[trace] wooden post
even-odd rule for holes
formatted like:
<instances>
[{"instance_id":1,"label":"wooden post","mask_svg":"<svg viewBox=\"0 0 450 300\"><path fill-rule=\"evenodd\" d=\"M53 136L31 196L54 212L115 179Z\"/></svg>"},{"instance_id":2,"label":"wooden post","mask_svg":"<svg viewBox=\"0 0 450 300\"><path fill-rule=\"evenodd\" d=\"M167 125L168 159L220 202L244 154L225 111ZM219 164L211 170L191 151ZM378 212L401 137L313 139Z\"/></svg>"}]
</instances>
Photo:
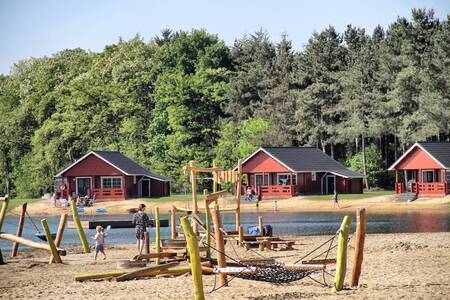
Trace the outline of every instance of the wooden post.
<instances>
[{"instance_id":1,"label":"wooden post","mask_svg":"<svg viewBox=\"0 0 450 300\"><path fill-rule=\"evenodd\" d=\"M23 203L22 206L22 208L19 220L18 228L16 234L16 236L21 237L22 235L25 218L25 215L27 207L27 203ZM17 255L19 244L20 243L14 242L12 248L11 256L14 257L18 256Z\"/></svg>"},{"instance_id":2,"label":"wooden post","mask_svg":"<svg viewBox=\"0 0 450 300\"><path fill-rule=\"evenodd\" d=\"M242 160L239 159L238 162L238 171L236 187L236 213L235 220L236 230L239 230L240 224L241 226L240 219L240 204L241 200L242 182Z\"/></svg>"},{"instance_id":3,"label":"wooden post","mask_svg":"<svg viewBox=\"0 0 450 300\"><path fill-rule=\"evenodd\" d=\"M258 225L261 237L262 236L264 236L264 231L263 218L260 216L259 215L258 221Z\"/></svg>"},{"instance_id":4,"label":"wooden post","mask_svg":"<svg viewBox=\"0 0 450 300\"><path fill-rule=\"evenodd\" d=\"M352 271L351 284L349 284L353 287L358 286L359 282L359 278L361 273L361 268L363 260L363 255L365 238L366 226L366 212L365 208L359 207L356 212L357 216L357 222L355 246L355 253L353 261Z\"/></svg>"},{"instance_id":5,"label":"wooden post","mask_svg":"<svg viewBox=\"0 0 450 300\"><path fill-rule=\"evenodd\" d=\"M71 205L73 213L73 218L75 225L76 225L80 240L83 246L85 254L86 253L90 253L90 249L89 244L86 238L86 236L81 224L78 213L76 203L72 198Z\"/></svg>"},{"instance_id":6,"label":"wooden post","mask_svg":"<svg viewBox=\"0 0 450 300\"><path fill-rule=\"evenodd\" d=\"M51 250L52 256L54 257L55 263L62 263L62 261L59 254L55 244L52 238L50 230L48 226L47 221L46 219L42 219L41 222L42 226L45 233L48 244Z\"/></svg>"},{"instance_id":7,"label":"wooden post","mask_svg":"<svg viewBox=\"0 0 450 300\"><path fill-rule=\"evenodd\" d=\"M61 215L60 222L58 227L57 234L55 240L55 245L57 248L60 247L60 246L64 232L64 231L68 216L65 212ZM49 261L49 264L56 262L52 254Z\"/></svg>"},{"instance_id":8,"label":"wooden post","mask_svg":"<svg viewBox=\"0 0 450 300\"><path fill-rule=\"evenodd\" d=\"M348 238L349 232L349 226L351 222L351 218L349 216L345 216L341 225L339 232L338 245L336 263L335 284L333 290L335 291L339 291L343 289L346 271L347 251Z\"/></svg>"},{"instance_id":9,"label":"wooden post","mask_svg":"<svg viewBox=\"0 0 450 300\"><path fill-rule=\"evenodd\" d=\"M217 252L217 256L218 268L222 268L226 267L226 263L225 254L223 234L221 230L221 220L219 207L220 206L216 205L213 217L215 234L216 246ZM225 274L219 273L219 282L220 286L228 286Z\"/></svg>"},{"instance_id":10,"label":"wooden post","mask_svg":"<svg viewBox=\"0 0 450 300\"><path fill-rule=\"evenodd\" d=\"M197 237L193 231L188 221L187 217L181 217L181 224L187 243L190 258L191 268L192 275L195 294L194 299L199 300L205 300L203 289L202 271L199 252Z\"/></svg>"},{"instance_id":11,"label":"wooden post","mask_svg":"<svg viewBox=\"0 0 450 300\"><path fill-rule=\"evenodd\" d=\"M177 227L176 220L176 209L174 205L172 205L171 216L171 239L176 239L177 237L177 230L176 225Z\"/></svg>"},{"instance_id":12,"label":"wooden post","mask_svg":"<svg viewBox=\"0 0 450 300\"><path fill-rule=\"evenodd\" d=\"M195 162L194 161L190 161L189 166L191 167L190 174L191 185L192 193L192 205L193 203L192 211L193 217L191 223L192 228L196 235L198 233L197 226L197 224L195 220L195 217L197 217L198 208L197 203L197 190L196 171L194 170L195 166Z\"/></svg>"},{"instance_id":13,"label":"wooden post","mask_svg":"<svg viewBox=\"0 0 450 300\"><path fill-rule=\"evenodd\" d=\"M203 191L204 197L205 215L206 243L208 248L207 250L206 257L209 258L211 257L211 251L210 247L211 243L210 228L210 222L211 215L209 207L209 204L207 200L208 193L207 189L204 189Z\"/></svg>"},{"instance_id":14,"label":"wooden post","mask_svg":"<svg viewBox=\"0 0 450 300\"><path fill-rule=\"evenodd\" d=\"M156 253L160 253L161 252L160 231L160 227L159 208L157 207L154 208L155 226L156 235L155 240L155 247ZM160 264L160 259L159 257L155 259L155 263L158 264Z\"/></svg>"},{"instance_id":15,"label":"wooden post","mask_svg":"<svg viewBox=\"0 0 450 300\"><path fill-rule=\"evenodd\" d=\"M218 184L218 180L219 172L217 171L213 171L213 193L217 192ZM213 169L215 169L217 167L216 162L217 161L213 160L212 165Z\"/></svg>"},{"instance_id":16,"label":"wooden post","mask_svg":"<svg viewBox=\"0 0 450 300\"><path fill-rule=\"evenodd\" d=\"M1 200L3 201L1 210L0 211L0 232L1 232L2 227L4 219L5 219L7 209L9 202L9 197L10 196L6 195Z\"/></svg>"},{"instance_id":17,"label":"wooden post","mask_svg":"<svg viewBox=\"0 0 450 300\"><path fill-rule=\"evenodd\" d=\"M144 234L144 254L150 254L150 240L149 231L146 231Z\"/></svg>"},{"instance_id":18,"label":"wooden post","mask_svg":"<svg viewBox=\"0 0 450 300\"><path fill-rule=\"evenodd\" d=\"M238 232L239 240L239 245L243 245L244 237L243 226L239 226Z\"/></svg>"}]
</instances>

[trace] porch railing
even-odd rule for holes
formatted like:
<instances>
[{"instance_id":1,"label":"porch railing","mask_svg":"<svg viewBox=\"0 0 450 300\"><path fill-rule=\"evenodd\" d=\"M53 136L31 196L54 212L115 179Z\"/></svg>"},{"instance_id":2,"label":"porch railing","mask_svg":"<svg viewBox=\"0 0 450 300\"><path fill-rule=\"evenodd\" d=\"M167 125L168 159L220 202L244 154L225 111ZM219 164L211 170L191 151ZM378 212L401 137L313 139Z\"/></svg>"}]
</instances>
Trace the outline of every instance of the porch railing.
<instances>
[{"instance_id":1,"label":"porch railing","mask_svg":"<svg viewBox=\"0 0 450 300\"><path fill-rule=\"evenodd\" d=\"M258 193L262 196L292 196L296 194L297 188L296 186L292 185L267 185L263 186L259 186L258 189Z\"/></svg>"},{"instance_id":2,"label":"porch railing","mask_svg":"<svg viewBox=\"0 0 450 300\"><path fill-rule=\"evenodd\" d=\"M427 183L413 183L411 184L411 188L412 192L413 192L420 195L445 195L449 193L449 189L448 184L447 182L431 182Z\"/></svg>"},{"instance_id":3,"label":"porch railing","mask_svg":"<svg viewBox=\"0 0 450 300\"><path fill-rule=\"evenodd\" d=\"M93 189L93 193L95 193L97 199L124 199L126 194L126 192L125 188L97 188Z\"/></svg>"},{"instance_id":4,"label":"porch railing","mask_svg":"<svg viewBox=\"0 0 450 300\"><path fill-rule=\"evenodd\" d=\"M396 194L400 194L404 192L404 184L400 182L401 183L397 182L395 185L395 190Z\"/></svg>"}]
</instances>

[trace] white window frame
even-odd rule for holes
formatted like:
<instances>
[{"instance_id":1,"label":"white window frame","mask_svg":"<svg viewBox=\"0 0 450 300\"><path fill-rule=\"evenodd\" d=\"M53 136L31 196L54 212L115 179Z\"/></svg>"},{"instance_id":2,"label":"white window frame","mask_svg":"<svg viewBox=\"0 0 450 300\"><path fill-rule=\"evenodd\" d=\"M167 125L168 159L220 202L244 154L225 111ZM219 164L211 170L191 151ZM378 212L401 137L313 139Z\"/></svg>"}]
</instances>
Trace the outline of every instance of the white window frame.
<instances>
[{"instance_id":1,"label":"white window frame","mask_svg":"<svg viewBox=\"0 0 450 300\"><path fill-rule=\"evenodd\" d=\"M317 173L315 172L311 172L311 181L315 181L314 182L317 180Z\"/></svg>"},{"instance_id":2,"label":"white window frame","mask_svg":"<svg viewBox=\"0 0 450 300\"><path fill-rule=\"evenodd\" d=\"M254 186L257 187L256 180L257 175L260 176L262 176L262 182L261 186L265 186L266 185L265 182L264 177L268 176L267 177L267 184L268 186L270 182L270 178L268 173L255 173L254 180Z\"/></svg>"},{"instance_id":3,"label":"white window frame","mask_svg":"<svg viewBox=\"0 0 450 300\"><path fill-rule=\"evenodd\" d=\"M123 183L122 176L101 176L101 186L102 190L104 188L103 185L103 180L106 179L111 179L111 183L112 181L112 179L116 179L119 178L121 183L120 188L121 190L123 187ZM110 187L111 189L115 189L117 187Z\"/></svg>"},{"instance_id":4,"label":"white window frame","mask_svg":"<svg viewBox=\"0 0 450 300\"><path fill-rule=\"evenodd\" d=\"M429 183L429 182L425 182L423 181L424 177L424 173L427 172L432 172L433 176L433 181L430 182L436 182L435 181L436 177L435 170L431 170L430 169L426 170L422 170L421 182L424 183Z\"/></svg>"},{"instance_id":5,"label":"white window frame","mask_svg":"<svg viewBox=\"0 0 450 300\"><path fill-rule=\"evenodd\" d=\"M280 175L283 176L287 175L288 177L288 179L286 185L290 185L290 177L291 173L277 173L277 185L280 185ZM292 174L292 179L293 185L297 185L297 174ZM295 184L294 182L295 180Z\"/></svg>"},{"instance_id":6,"label":"white window frame","mask_svg":"<svg viewBox=\"0 0 450 300\"><path fill-rule=\"evenodd\" d=\"M77 196L79 194L78 191L78 179L90 179L90 187L92 191L93 186L93 182L92 177L84 176L84 177L82 176L80 177L75 177L76 187L76 192Z\"/></svg>"}]
</instances>

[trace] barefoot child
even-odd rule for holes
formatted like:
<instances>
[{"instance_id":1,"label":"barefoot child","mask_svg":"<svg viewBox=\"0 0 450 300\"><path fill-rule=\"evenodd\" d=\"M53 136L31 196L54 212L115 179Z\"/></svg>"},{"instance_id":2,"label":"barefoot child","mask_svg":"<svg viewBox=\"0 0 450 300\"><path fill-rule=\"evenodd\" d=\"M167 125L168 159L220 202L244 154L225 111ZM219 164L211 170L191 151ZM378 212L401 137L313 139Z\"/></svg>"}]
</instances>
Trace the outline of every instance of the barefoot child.
<instances>
[{"instance_id":1,"label":"barefoot child","mask_svg":"<svg viewBox=\"0 0 450 300\"><path fill-rule=\"evenodd\" d=\"M102 226L97 226L96 229L96 234L91 238L94 239L96 241L95 246L95 256L94 258L96 261L98 253L101 252L103 255L103 259L106 259L106 255L104 251L104 247L106 234L105 235L104 230Z\"/></svg>"}]
</instances>

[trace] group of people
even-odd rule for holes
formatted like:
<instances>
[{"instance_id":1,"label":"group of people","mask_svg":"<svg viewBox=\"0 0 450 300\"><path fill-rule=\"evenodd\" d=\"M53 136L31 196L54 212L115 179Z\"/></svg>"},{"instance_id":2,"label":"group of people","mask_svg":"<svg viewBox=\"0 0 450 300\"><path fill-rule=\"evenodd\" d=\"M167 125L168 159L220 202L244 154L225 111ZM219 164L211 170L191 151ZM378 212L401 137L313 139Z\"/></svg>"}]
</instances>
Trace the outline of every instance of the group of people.
<instances>
[{"instance_id":1,"label":"group of people","mask_svg":"<svg viewBox=\"0 0 450 300\"><path fill-rule=\"evenodd\" d=\"M140 204L137 212L133 215L132 222L135 227L136 244L139 255L142 254L145 242L145 234L147 229L150 225L150 219L146 212L145 213L146 208L145 204ZM106 242L106 238L107 234L102 226L97 226L95 235L91 237L95 242L95 254L94 259L96 260L100 252L103 256L103 259L106 259L106 256L104 246Z\"/></svg>"},{"instance_id":2,"label":"group of people","mask_svg":"<svg viewBox=\"0 0 450 300\"><path fill-rule=\"evenodd\" d=\"M70 204L72 200L70 196L66 198L66 197L61 196L60 192L56 192L52 195L51 200L52 204L53 203L54 207L67 208ZM90 207L94 205L96 195L94 193L93 197L77 195L75 199L77 208L78 207Z\"/></svg>"}]
</instances>

